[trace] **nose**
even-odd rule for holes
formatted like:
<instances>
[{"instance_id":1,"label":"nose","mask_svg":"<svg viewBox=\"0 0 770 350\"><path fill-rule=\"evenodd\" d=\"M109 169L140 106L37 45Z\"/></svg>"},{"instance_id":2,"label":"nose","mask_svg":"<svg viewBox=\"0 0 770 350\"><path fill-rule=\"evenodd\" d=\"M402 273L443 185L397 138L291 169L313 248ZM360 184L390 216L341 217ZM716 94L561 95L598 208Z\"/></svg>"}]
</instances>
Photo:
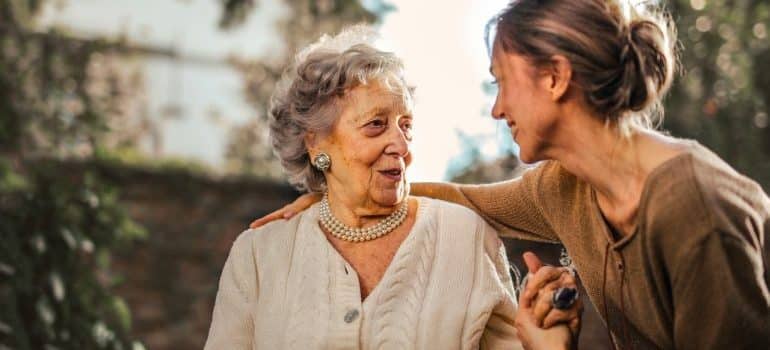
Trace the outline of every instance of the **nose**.
<instances>
[{"instance_id":1,"label":"nose","mask_svg":"<svg viewBox=\"0 0 770 350\"><path fill-rule=\"evenodd\" d=\"M411 140L404 130L399 127L390 128L388 138L388 144L385 150L385 154L402 157L406 157L410 151L410 146Z\"/></svg>"},{"instance_id":2,"label":"nose","mask_svg":"<svg viewBox=\"0 0 770 350\"><path fill-rule=\"evenodd\" d=\"M498 94L493 105L493 107L491 111L491 115L493 119L500 120L505 119L505 114L502 109L501 103L500 102L500 98L499 94Z\"/></svg>"}]
</instances>

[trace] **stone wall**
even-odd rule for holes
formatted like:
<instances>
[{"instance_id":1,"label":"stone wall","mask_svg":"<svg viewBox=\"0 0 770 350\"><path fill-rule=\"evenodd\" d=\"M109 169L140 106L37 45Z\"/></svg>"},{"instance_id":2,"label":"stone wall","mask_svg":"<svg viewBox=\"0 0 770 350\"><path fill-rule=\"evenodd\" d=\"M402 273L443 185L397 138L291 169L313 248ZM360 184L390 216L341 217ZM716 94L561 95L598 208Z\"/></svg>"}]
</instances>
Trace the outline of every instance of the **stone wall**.
<instances>
[{"instance_id":1,"label":"stone wall","mask_svg":"<svg viewBox=\"0 0 770 350\"><path fill-rule=\"evenodd\" d=\"M154 170L128 167L99 165L98 170L118 188L131 217L145 227L149 233L146 240L132 244L130 250L114 252L111 269L122 281L114 291L126 300L132 312L132 333L150 349L201 349L206 338L220 273L232 243L252 219L267 213L296 197L297 193L286 184L249 178L231 178L219 179L185 171Z\"/></svg>"}]
</instances>

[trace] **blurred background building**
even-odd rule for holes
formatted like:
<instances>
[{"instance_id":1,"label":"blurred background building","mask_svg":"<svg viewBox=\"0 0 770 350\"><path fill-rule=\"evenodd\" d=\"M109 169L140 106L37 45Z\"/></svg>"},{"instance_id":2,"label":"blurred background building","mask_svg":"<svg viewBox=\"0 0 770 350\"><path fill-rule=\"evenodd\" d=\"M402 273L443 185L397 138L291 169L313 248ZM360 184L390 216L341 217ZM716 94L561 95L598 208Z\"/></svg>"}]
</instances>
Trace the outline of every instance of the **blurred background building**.
<instances>
[{"instance_id":1,"label":"blurred background building","mask_svg":"<svg viewBox=\"0 0 770 350\"><path fill-rule=\"evenodd\" d=\"M367 22L378 26L386 45L405 60L408 76L417 87L415 161L409 174L411 180L446 180L475 183L508 179L523 171L506 128L488 117L495 90L489 81L483 38L484 22L507 3L503 0L475 1L286 0L0 0L0 349L201 349L207 331L220 270L232 241L252 219L273 210L298 195L286 184L266 142L266 104L274 84L294 51L325 33L332 33L349 24ZM697 139L770 191L770 39L770 5L766 1L674 0L660 2L671 10L678 27L682 70L666 102L664 129L677 136ZM606 332L591 307L586 312L581 349L607 348ZM520 264L520 252L532 249L557 264L561 248L508 240L509 258Z\"/></svg>"}]
</instances>

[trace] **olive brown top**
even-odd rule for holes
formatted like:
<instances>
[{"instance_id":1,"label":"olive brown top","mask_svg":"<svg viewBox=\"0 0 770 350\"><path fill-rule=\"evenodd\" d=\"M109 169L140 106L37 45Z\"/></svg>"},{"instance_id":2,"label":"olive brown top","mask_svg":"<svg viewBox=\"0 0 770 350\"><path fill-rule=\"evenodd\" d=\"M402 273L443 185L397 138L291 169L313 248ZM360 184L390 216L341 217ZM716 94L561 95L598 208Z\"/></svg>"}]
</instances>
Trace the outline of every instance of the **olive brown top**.
<instances>
[{"instance_id":1,"label":"olive brown top","mask_svg":"<svg viewBox=\"0 0 770 350\"><path fill-rule=\"evenodd\" d=\"M770 200L757 183L738 173L706 148L693 141L688 141L687 150L656 168L647 178L639 204L635 229L631 234L622 237L615 235L601 213L592 187L565 170L557 161L546 161L517 179L488 185L412 184L412 194L447 200L474 209L504 236L537 241L560 241L570 254L590 298L607 324L617 347L639 349L656 348L675 349L770 349L770 267L767 237L770 227Z\"/></svg>"}]
</instances>

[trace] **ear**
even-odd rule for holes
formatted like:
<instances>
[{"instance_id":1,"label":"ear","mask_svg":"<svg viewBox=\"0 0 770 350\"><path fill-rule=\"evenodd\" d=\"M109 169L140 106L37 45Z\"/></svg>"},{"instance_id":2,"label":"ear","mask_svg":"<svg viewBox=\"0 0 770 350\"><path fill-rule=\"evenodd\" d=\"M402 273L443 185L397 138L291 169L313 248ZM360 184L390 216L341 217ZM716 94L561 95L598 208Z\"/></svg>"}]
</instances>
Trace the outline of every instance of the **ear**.
<instances>
[{"instance_id":1,"label":"ear","mask_svg":"<svg viewBox=\"0 0 770 350\"><path fill-rule=\"evenodd\" d=\"M565 56L559 55L555 55L551 57L550 66L547 70L548 79L546 79L548 86L546 87L550 93L552 101L559 101L565 96L570 86L572 74L572 69L570 61Z\"/></svg>"}]
</instances>

